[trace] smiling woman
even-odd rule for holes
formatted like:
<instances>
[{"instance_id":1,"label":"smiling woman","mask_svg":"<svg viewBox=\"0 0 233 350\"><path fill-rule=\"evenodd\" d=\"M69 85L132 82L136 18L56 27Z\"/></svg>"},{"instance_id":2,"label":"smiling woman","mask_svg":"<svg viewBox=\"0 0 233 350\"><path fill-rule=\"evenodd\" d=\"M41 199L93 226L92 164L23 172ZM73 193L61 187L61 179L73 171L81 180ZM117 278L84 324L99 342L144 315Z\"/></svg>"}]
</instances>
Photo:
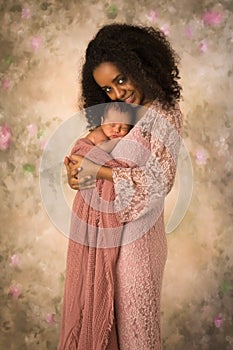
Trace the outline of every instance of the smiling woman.
<instances>
[{"instance_id":1,"label":"smiling woman","mask_svg":"<svg viewBox=\"0 0 233 350\"><path fill-rule=\"evenodd\" d=\"M175 54L165 37L160 31L151 28L118 24L104 26L89 44L86 51L86 59L82 72L82 100L89 126L100 126L102 109L95 105L116 101L132 106L135 116L134 127L121 139L109 154L85 140L78 140L79 148L70 157L66 157L65 162L70 186L77 191L74 202L69 245L67 259L67 269L62 323L59 350L162 350L160 307L160 301L163 273L167 255L167 247L164 223L164 199L173 186L179 149L181 142L182 115L178 104L181 88L178 83L179 73ZM111 119L111 123L119 121Z\"/></svg>"},{"instance_id":2,"label":"smiling woman","mask_svg":"<svg viewBox=\"0 0 233 350\"><path fill-rule=\"evenodd\" d=\"M129 104L146 105L145 97L142 92L140 88L134 85L129 78L125 77L113 63L109 62L104 62L97 67L93 72L93 76L96 82L108 96L111 100L115 100L122 101ZM149 101L146 102L149 103Z\"/></svg>"}]
</instances>

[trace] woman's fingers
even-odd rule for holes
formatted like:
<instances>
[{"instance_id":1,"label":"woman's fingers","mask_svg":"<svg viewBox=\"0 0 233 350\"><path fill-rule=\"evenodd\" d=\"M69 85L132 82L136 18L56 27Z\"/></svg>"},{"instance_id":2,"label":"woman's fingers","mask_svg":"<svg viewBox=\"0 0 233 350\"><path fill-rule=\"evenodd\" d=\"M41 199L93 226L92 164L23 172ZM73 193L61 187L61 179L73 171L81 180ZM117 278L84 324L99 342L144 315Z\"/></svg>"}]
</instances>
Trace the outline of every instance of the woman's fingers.
<instances>
[{"instance_id":1,"label":"woman's fingers","mask_svg":"<svg viewBox=\"0 0 233 350\"><path fill-rule=\"evenodd\" d=\"M96 170L92 171L94 166L94 170L96 166L97 165L77 155L72 155L68 157L65 157L64 162L64 164L66 167L68 182L71 188L75 190L89 189L95 187L96 175L97 171ZM90 173L91 172L94 174L90 175ZM84 162L84 164L81 163Z\"/></svg>"},{"instance_id":2,"label":"woman's fingers","mask_svg":"<svg viewBox=\"0 0 233 350\"><path fill-rule=\"evenodd\" d=\"M80 165L79 163L75 164L72 164L69 166L70 172L73 176L74 175L81 171L83 169Z\"/></svg>"},{"instance_id":3,"label":"woman's fingers","mask_svg":"<svg viewBox=\"0 0 233 350\"><path fill-rule=\"evenodd\" d=\"M82 171L82 168L78 167L80 168L74 169L70 172L70 176L76 178L77 179L78 178L78 174Z\"/></svg>"},{"instance_id":4,"label":"woman's fingers","mask_svg":"<svg viewBox=\"0 0 233 350\"><path fill-rule=\"evenodd\" d=\"M81 162L84 157L77 155L74 154L69 157L71 161L75 162L76 163L81 163Z\"/></svg>"},{"instance_id":5,"label":"woman's fingers","mask_svg":"<svg viewBox=\"0 0 233 350\"><path fill-rule=\"evenodd\" d=\"M88 175L88 176L81 177L80 174L76 175L76 177L72 176L71 173L68 176L68 182L71 188L75 190L81 190L93 188L95 187L95 181L96 179L91 176Z\"/></svg>"},{"instance_id":6,"label":"woman's fingers","mask_svg":"<svg viewBox=\"0 0 233 350\"><path fill-rule=\"evenodd\" d=\"M69 184L71 188L75 190L79 190L80 189L78 181L76 178L70 178L69 180Z\"/></svg>"},{"instance_id":7,"label":"woman's fingers","mask_svg":"<svg viewBox=\"0 0 233 350\"><path fill-rule=\"evenodd\" d=\"M69 166L70 160L68 156L66 156L64 160L64 164L66 167Z\"/></svg>"},{"instance_id":8,"label":"woman's fingers","mask_svg":"<svg viewBox=\"0 0 233 350\"><path fill-rule=\"evenodd\" d=\"M95 187L95 183L87 182L84 183L80 185L79 183L72 181L72 183L70 183L70 187L75 190L79 190L92 189Z\"/></svg>"},{"instance_id":9,"label":"woman's fingers","mask_svg":"<svg viewBox=\"0 0 233 350\"><path fill-rule=\"evenodd\" d=\"M76 176L78 173L77 169L74 169L70 171L70 175L73 177L77 177Z\"/></svg>"},{"instance_id":10,"label":"woman's fingers","mask_svg":"<svg viewBox=\"0 0 233 350\"><path fill-rule=\"evenodd\" d=\"M91 175L81 177L80 173L78 176L78 184L80 189L93 188L95 187L95 183L96 181L95 177L89 176Z\"/></svg>"},{"instance_id":11,"label":"woman's fingers","mask_svg":"<svg viewBox=\"0 0 233 350\"><path fill-rule=\"evenodd\" d=\"M72 164L68 156L66 156L64 160L64 164L66 168L67 173L71 172L70 171L70 165Z\"/></svg>"}]
</instances>

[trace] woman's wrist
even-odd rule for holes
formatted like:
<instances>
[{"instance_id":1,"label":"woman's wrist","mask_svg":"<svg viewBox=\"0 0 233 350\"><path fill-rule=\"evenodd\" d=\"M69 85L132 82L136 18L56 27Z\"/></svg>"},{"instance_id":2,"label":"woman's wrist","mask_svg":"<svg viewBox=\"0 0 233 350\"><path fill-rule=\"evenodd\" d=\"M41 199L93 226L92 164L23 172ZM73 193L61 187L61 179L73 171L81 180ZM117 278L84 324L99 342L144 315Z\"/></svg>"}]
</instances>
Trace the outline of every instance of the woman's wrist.
<instances>
[{"instance_id":1,"label":"woman's wrist","mask_svg":"<svg viewBox=\"0 0 233 350\"><path fill-rule=\"evenodd\" d=\"M112 168L104 166L101 166L98 170L96 177L98 179L103 179L113 182L112 172Z\"/></svg>"}]
</instances>

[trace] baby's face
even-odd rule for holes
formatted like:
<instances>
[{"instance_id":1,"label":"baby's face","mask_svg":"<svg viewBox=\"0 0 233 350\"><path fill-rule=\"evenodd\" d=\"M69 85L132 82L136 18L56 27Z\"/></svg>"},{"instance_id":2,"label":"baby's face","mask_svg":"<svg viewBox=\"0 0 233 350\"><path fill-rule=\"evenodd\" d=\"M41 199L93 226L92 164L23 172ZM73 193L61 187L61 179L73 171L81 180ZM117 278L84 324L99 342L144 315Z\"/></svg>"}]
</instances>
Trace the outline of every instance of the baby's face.
<instances>
[{"instance_id":1,"label":"baby's face","mask_svg":"<svg viewBox=\"0 0 233 350\"><path fill-rule=\"evenodd\" d=\"M130 131L131 125L130 125L132 117L129 113L122 113L113 109L108 111L108 113L102 121L102 122L101 126L104 133L109 139L119 138L123 137Z\"/></svg>"}]
</instances>

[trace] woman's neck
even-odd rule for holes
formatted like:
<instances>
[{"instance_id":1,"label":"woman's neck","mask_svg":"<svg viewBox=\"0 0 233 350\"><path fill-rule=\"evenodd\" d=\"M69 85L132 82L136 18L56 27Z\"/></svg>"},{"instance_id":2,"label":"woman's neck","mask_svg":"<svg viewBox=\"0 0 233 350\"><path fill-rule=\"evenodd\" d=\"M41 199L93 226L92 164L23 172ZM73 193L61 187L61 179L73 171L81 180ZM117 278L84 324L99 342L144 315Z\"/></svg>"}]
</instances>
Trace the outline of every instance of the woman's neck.
<instances>
[{"instance_id":1,"label":"woman's neck","mask_svg":"<svg viewBox=\"0 0 233 350\"><path fill-rule=\"evenodd\" d=\"M144 115L147 111L150 106L152 105L153 101L148 101L147 103L141 106L139 106L136 112L135 119L136 124Z\"/></svg>"}]
</instances>

